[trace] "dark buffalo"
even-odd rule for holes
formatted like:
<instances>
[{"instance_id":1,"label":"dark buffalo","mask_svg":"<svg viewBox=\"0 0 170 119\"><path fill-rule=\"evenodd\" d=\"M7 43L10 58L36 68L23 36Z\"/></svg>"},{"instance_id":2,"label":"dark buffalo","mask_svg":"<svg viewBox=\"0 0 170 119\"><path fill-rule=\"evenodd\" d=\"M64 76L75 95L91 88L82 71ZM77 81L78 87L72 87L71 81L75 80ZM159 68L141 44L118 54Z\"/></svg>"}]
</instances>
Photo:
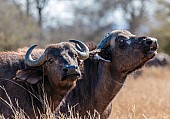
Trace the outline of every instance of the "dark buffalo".
<instances>
[{"instance_id":1,"label":"dark buffalo","mask_svg":"<svg viewBox=\"0 0 170 119\"><path fill-rule=\"evenodd\" d=\"M145 67L153 67L151 66L158 67L163 67L170 66L170 56L168 54L160 52L161 53L158 53L151 59L145 63ZM141 69L136 71L133 73L134 78L136 79L140 77L143 73L143 70Z\"/></svg>"},{"instance_id":2,"label":"dark buffalo","mask_svg":"<svg viewBox=\"0 0 170 119\"><path fill-rule=\"evenodd\" d=\"M163 66L161 67L170 65L170 56L168 54L164 53L159 53L155 55L155 57L148 61L148 62L144 65L149 67L150 66Z\"/></svg>"},{"instance_id":3,"label":"dark buffalo","mask_svg":"<svg viewBox=\"0 0 170 119\"><path fill-rule=\"evenodd\" d=\"M81 117L87 115L87 111L90 111L91 114L93 114L95 109L101 116L101 118L108 118L111 111L111 102L123 85L128 74L132 72L137 69L141 68L148 60L154 57L157 47L157 39L145 36L138 36L134 35L127 31L123 30L115 30L106 36L92 53L91 57L84 61L84 72L81 80L77 81L76 86L63 100L60 104L56 110L56 115L60 111L61 113L65 113L69 115L68 110L68 104L70 107L74 107L75 113L78 112ZM99 52L96 54L94 53Z\"/></svg>"},{"instance_id":4,"label":"dark buffalo","mask_svg":"<svg viewBox=\"0 0 170 119\"><path fill-rule=\"evenodd\" d=\"M4 52L0 52L0 78L4 78L11 79L15 77L18 70L25 69L25 65L26 67L24 60L25 55L27 51L30 48L21 48L16 51L17 52L12 51ZM44 49L37 49L32 52L32 57L36 59L41 56L42 53L43 55Z\"/></svg>"},{"instance_id":5,"label":"dark buffalo","mask_svg":"<svg viewBox=\"0 0 170 119\"><path fill-rule=\"evenodd\" d=\"M48 46L45 50L43 54L36 59L36 57L44 50L39 50L38 52L34 52L31 56L32 50L37 46L34 45L28 49L26 55L22 52L19 53L15 52L6 52L0 53L0 109L0 113L7 117L11 118L19 110L24 112L25 116L29 116L30 119L34 118L40 114L45 112L48 105L52 111L57 107L59 103L67 92L73 88L76 80L81 77L81 73L79 67L80 60L84 60L88 58L89 54L88 47L83 43L79 41L75 40L71 40L72 43L68 42L64 42L56 44L52 44ZM24 61L24 56L26 57ZM47 102L49 103L47 106Z\"/></svg>"}]
</instances>

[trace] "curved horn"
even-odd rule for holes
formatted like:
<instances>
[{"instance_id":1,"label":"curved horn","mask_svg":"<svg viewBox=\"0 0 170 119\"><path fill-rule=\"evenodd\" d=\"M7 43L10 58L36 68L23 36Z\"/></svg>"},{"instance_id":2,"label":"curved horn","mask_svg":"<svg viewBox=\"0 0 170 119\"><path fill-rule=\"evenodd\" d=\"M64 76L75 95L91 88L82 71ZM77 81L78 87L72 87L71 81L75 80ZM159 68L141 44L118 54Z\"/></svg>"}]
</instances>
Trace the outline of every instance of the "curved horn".
<instances>
[{"instance_id":1,"label":"curved horn","mask_svg":"<svg viewBox=\"0 0 170 119\"><path fill-rule=\"evenodd\" d=\"M25 57L25 63L29 66L38 66L42 65L45 61L45 59L46 61L45 56L43 52L43 55L42 55L37 59L36 60L32 59L31 55L32 51L37 45L32 45L27 51Z\"/></svg>"},{"instance_id":2,"label":"curved horn","mask_svg":"<svg viewBox=\"0 0 170 119\"><path fill-rule=\"evenodd\" d=\"M89 56L89 48L82 42L78 40L69 40L69 42L71 42L75 43L76 48L75 49L78 54L79 58L83 60L87 59Z\"/></svg>"},{"instance_id":3,"label":"curved horn","mask_svg":"<svg viewBox=\"0 0 170 119\"><path fill-rule=\"evenodd\" d=\"M110 46L110 41L112 37L112 34L108 34L100 43L97 47L96 49L103 49L109 46Z\"/></svg>"},{"instance_id":4,"label":"curved horn","mask_svg":"<svg viewBox=\"0 0 170 119\"><path fill-rule=\"evenodd\" d=\"M109 60L105 59L101 57L98 53L100 53L102 49L104 49L109 46L111 45L111 41L113 34L108 33L96 48L95 50L91 51L91 54L95 54L94 57L94 59L102 60L108 62L112 62Z\"/></svg>"}]
</instances>

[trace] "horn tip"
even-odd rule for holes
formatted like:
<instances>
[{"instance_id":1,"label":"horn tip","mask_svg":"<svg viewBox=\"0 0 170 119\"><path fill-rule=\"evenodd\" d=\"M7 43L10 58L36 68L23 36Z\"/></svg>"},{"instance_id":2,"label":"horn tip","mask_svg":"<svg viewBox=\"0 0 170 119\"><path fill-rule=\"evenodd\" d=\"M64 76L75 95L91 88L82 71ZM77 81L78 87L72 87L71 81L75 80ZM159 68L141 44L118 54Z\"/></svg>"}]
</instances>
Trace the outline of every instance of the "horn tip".
<instances>
[{"instance_id":1,"label":"horn tip","mask_svg":"<svg viewBox=\"0 0 170 119\"><path fill-rule=\"evenodd\" d=\"M35 47L39 45L36 44L34 44L30 47Z\"/></svg>"},{"instance_id":2,"label":"horn tip","mask_svg":"<svg viewBox=\"0 0 170 119\"><path fill-rule=\"evenodd\" d=\"M34 49L37 45L38 44L36 44L32 45L29 49L31 50Z\"/></svg>"},{"instance_id":3,"label":"horn tip","mask_svg":"<svg viewBox=\"0 0 170 119\"><path fill-rule=\"evenodd\" d=\"M69 42L79 41L78 40L74 39L69 39Z\"/></svg>"}]
</instances>

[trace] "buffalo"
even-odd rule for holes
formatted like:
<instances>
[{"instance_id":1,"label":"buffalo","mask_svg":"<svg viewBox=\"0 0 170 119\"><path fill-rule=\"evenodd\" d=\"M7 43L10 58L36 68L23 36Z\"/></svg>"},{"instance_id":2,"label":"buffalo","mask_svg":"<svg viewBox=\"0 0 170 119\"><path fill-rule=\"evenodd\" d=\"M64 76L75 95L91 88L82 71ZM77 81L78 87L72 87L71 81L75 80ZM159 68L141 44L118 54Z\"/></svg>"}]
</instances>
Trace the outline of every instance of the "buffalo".
<instances>
[{"instance_id":1,"label":"buffalo","mask_svg":"<svg viewBox=\"0 0 170 119\"><path fill-rule=\"evenodd\" d=\"M121 88L123 86L127 76L129 74L137 69L141 68L147 61L154 57L157 49L158 44L157 43L157 39L151 37L145 36L137 36L132 34L128 31L124 30L115 30L108 34L94 50L90 52L90 57L84 61L82 72L82 78L76 82L76 87L67 94L59 105L56 110L56 115L60 113L64 113L67 115L71 114L68 111L69 107L74 107L74 114L79 113L79 115L83 117L86 116L89 110L92 115L95 111L99 112L101 119L108 118L110 113L111 113L112 101Z\"/></svg>"},{"instance_id":2,"label":"buffalo","mask_svg":"<svg viewBox=\"0 0 170 119\"><path fill-rule=\"evenodd\" d=\"M166 67L170 66L170 56L168 54L161 52L158 53L151 59L145 63L145 67L147 68L150 67ZM136 71L133 73L134 78L136 79L140 77L143 73L143 70L141 69Z\"/></svg>"},{"instance_id":3,"label":"buffalo","mask_svg":"<svg viewBox=\"0 0 170 119\"><path fill-rule=\"evenodd\" d=\"M148 67L153 66L162 66L162 67L170 65L170 56L168 54L160 52L161 53L156 54L155 57L148 61L148 62L144 65Z\"/></svg>"},{"instance_id":4,"label":"buffalo","mask_svg":"<svg viewBox=\"0 0 170 119\"><path fill-rule=\"evenodd\" d=\"M70 40L70 42L64 42L56 44L51 44L44 50L39 49L38 52L34 52L32 55L32 52L36 45L34 45L27 50L26 54L23 52L4 52L0 53L0 113L4 115L5 118L13 118L18 111L21 111L28 118L34 119L38 117L46 111L47 107L47 102L51 110L55 109L64 96L75 86L75 81L81 77L81 72L79 66L81 62L89 57L89 50L87 46L83 43L77 40ZM39 54L42 52L42 55Z\"/></svg>"}]
</instances>

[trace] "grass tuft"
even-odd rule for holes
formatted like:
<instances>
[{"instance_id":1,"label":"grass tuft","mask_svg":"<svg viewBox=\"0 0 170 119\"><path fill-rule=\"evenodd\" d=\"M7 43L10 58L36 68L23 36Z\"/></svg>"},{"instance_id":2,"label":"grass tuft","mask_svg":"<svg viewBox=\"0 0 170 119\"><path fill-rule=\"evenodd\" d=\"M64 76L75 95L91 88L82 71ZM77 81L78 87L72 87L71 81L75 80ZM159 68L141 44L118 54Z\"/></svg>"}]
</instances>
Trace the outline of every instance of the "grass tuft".
<instances>
[{"instance_id":1,"label":"grass tuft","mask_svg":"<svg viewBox=\"0 0 170 119\"><path fill-rule=\"evenodd\" d=\"M140 77L139 76L136 80L133 75L128 76L128 77L122 89L113 100L112 104L113 104L112 112L109 118L110 119L169 119L170 117L170 72L170 67L164 67L166 68L158 67L151 67L149 68L143 68L143 72ZM75 112L74 107L69 107L68 105L69 112L69 116L64 115L66 114L59 113L58 115L54 115L50 107L52 106L47 100L47 98L44 98L45 110L45 114L41 114L39 118L36 119L55 119L53 118L60 119L100 119L100 115L95 111L94 115L89 112L87 117L81 117L78 112L74 115L73 116L74 110ZM14 107L10 99L10 98L4 88L4 87L1 86L0 88L4 90L5 91L8 98L8 102L0 97L1 100L9 106L12 110L14 114L14 119L29 119L29 118L25 113L18 105L18 101L16 99L17 108ZM0 119L5 119L3 115L0 115ZM46 97L46 95L43 96Z\"/></svg>"}]
</instances>

